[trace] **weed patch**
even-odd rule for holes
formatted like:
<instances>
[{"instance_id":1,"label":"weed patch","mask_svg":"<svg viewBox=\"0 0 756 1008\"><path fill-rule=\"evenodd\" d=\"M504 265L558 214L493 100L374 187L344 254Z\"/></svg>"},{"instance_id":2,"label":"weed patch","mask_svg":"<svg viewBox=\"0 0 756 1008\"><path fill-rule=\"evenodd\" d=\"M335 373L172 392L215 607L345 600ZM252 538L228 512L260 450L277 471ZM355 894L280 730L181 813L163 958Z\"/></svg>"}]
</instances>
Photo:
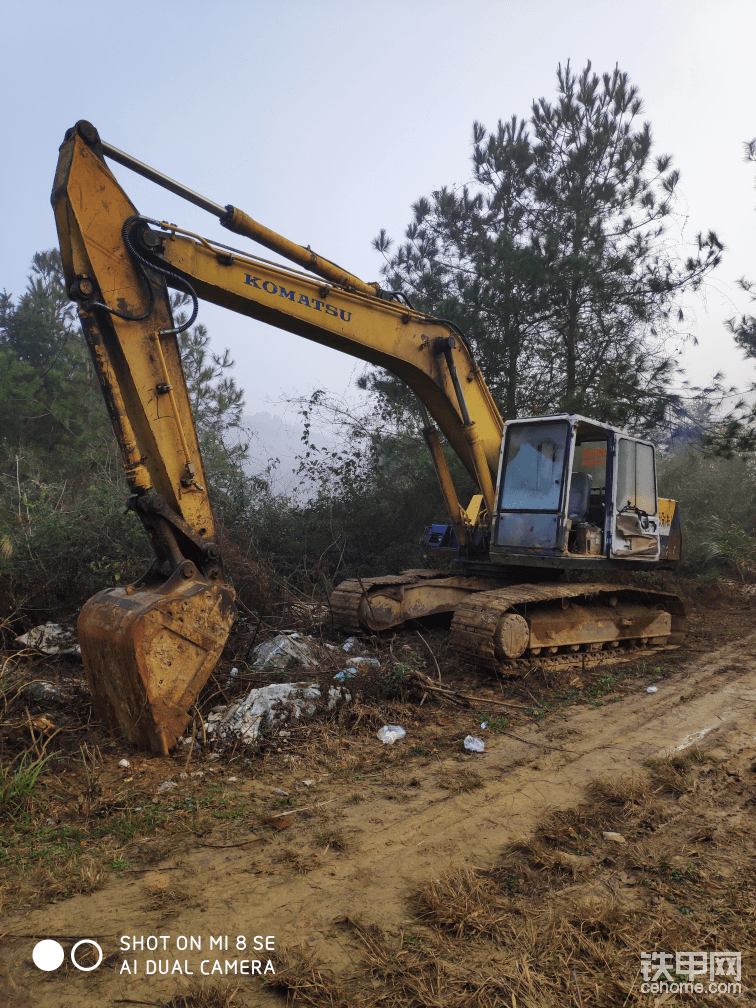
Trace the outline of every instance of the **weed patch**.
<instances>
[{"instance_id":1,"label":"weed patch","mask_svg":"<svg viewBox=\"0 0 756 1008\"><path fill-rule=\"evenodd\" d=\"M736 829L726 827L726 810L736 797L737 780L697 750L664 760L620 780L594 780L583 803L544 817L529 838L507 845L491 872L460 864L416 886L408 898L413 916L399 935L349 919L343 922L359 945L361 960L356 972L342 977L323 969L300 949L284 954L285 968L275 981L294 1003L320 1008L358 1003L364 1008L403 1004L417 1008L508 1008L512 1005L539 1008L641 1006L647 999L638 990L642 951L729 948L749 951L756 936L754 893L756 877L756 817L747 805ZM736 1004L727 997L700 995L700 1006ZM753 966L743 955L743 991L753 980ZM621 834L622 845L604 836L608 830Z\"/></svg>"}]
</instances>

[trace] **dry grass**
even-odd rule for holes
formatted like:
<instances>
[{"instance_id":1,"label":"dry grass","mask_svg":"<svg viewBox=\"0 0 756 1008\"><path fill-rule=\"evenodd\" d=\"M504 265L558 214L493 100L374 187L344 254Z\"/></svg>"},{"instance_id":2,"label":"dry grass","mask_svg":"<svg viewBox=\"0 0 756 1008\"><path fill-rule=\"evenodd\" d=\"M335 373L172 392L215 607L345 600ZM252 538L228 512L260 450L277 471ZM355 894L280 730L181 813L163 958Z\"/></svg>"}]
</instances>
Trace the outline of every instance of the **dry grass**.
<instances>
[{"instance_id":1,"label":"dry grass","mask_svg":"<svg viewBox=\"0 0 756 1008\"><path fill-rule=\"evenodd\" d=\"M466 768L458 771L446 774L438 779L439 786L455 793L463 793L470 792L485 786L485 782L479 773L475 770L471 768Z\"/></svg>"},{"instance_id":2,"label":"dry grass","mask_svg":"<svg viewBox=\"0 0 756 1008\"><path fill-rule=\"evenodd\" d=\"M214 983L204 986L195 980L188 993L179 995L175 997L165 1004L164 1008L241 1008L243 1002L237 999L239 985L220 983Z\"/></svg>"},{"instance_id":3,"label":"dry grass","mask_svg":"<svg viewBox=\"0 0 756 1008\"><path fill-rule=\"evenodd\" d=\"M441 878L429 880L419 887L414 895L413 905L418 918L442 928L449 928L459 937L465 934L480 934L492 937L496 935L508 909L508 901L503 900L498 886L490 879L467 867L450 869Z\"/></svg>"},{"instance_id":4,"label":"dry grass","mask_svg":"<svg viewBox=\"0 0 756 1008\"><path fill-rule=\"evenodd\" d=\"M304 1008L351 1008L354 1002L347 986L334 976L333 972L319 966L310 955L300 949L288 949L279 953L276 958L276 969L275 978L268 978L265 982L269 987L286 994L286 1004Z\"/></svg>"},{"instance_id":5,"label":"dry grass","mask_svg":"<svg viewBox=\"0 0 756 1008\"><path fill-rule=\"evenodd\" d=\"M318 866L318 854L308 851L299 850L289 847L282 849L277 855L276 860L287 865L299 873L304 874L312 870Z\"/></svg>"},{"instance_id":6,"label":"dry grass","mask_svg":"<svg viewBox=\"0 0 756 1008\"><path fill-rule=\"evenodd\" d=\"M345 830L341 829L327 828L316 835L316 841L321 844L325 845L326 850L331 849L337 851L345 851L351 846L351 837Z\"/></svg>"},{"instance_id":7,"label":"dry grass","mask_svg":"<svg viewBox=\"0 0 756 1008\"><path fill-rule=\"evenodd\" d=\"M164 916L177 914L193 902L194 897L191 893L179 886L169 884L146 886L148 899L144 909L148 911L158 911Z\"/></svg>"},{"instance_id":8,"label":"dry grass","mask_svg":"<svg viewBox=\"0 0 756 1008\"><path fill-rule=\"evenodd\" d=\"M94 892L104 887L112 876L110 867L113 857L112 851L99 851L92 854L70 854L68 858L39 864L28 872L6 871L0 887L0 911L16 906L24 907L57 900L75 895Z\"/></svg>"},{"instance_id":9,"label":"dry grass","mask_svg":"<svg viewBox=\"0 0 756 1008\"><path fill-rule=\"evenodd\" d=\"M344 921L361 948L361 962L353 976L334 976L301 951L290 952L275 983L288 994L289 1004L323 1008L359 1004L361 1008L512 1008L648 1008L649 996L639 992L640 952L721 949L751 950L756 936L756 816L745 802L743 782L694 753L661 762L624 779L594 781L583 804L545 817L529 839L506 847L492 872L461 865L417 886L409 899L416 921L397 936L352 920ZM691 1004L720 1008L741 1003L725 994L665 1000L669 1008ZM753 982L751 961L743 956L743 991ZM601 835L608 828L623 835L626 844L613 843ZM737 829L727 826L727 814L735 808L740 816Z\"/></svg>"}]
</instances>

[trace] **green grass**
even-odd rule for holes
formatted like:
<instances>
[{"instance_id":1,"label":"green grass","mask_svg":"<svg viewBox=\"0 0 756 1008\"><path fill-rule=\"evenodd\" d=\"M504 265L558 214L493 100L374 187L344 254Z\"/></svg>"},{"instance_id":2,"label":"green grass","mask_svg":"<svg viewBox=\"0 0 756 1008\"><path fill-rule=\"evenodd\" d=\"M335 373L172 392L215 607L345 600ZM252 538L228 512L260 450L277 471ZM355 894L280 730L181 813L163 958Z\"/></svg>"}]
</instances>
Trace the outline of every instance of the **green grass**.
<instances>
[{"instance_id":1,"label":"green grass","mask_svg":"<svg viewBox=\"0 0 756 1008\"><path fill-rule=\"evenodd\" d=\"M0 769L0 816L5 815L11 816L25 807L34 792L39 777L51 758L52 754L32 758L28 751L22 754L20 762L16 770L12 772L11 765Z\"/></svg>"}]
</instances>

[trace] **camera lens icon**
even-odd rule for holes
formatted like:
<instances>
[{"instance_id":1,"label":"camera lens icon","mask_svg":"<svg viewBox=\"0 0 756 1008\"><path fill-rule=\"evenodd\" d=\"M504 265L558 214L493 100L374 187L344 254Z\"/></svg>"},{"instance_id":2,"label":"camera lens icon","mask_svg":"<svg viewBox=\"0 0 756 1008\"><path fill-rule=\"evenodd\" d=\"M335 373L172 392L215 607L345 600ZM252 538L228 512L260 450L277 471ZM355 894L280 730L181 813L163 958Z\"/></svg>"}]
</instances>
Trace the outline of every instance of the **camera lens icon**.
<instances>
[{"instance_id":1,"label":"camera lens icon","mask_svg":"<svg viewBox=\"0 0 756 1008\"><path fill-rule=\"evenodd\" d=\"M88 972L94 970L101 964L103 957L103 951L99 944L91 939L83 939L76 942L71 950L70 957L72 963L78 970ZM53 971L59 968L65 957L65 951L60 943L52 939L47 939L36 943L32 953L32 959L37 968L44 971ZM85 966L80 964L76 958L76 952L82 945L89 945L97 950L98 957L94 965Z\"/></svg>"}]
</instances>

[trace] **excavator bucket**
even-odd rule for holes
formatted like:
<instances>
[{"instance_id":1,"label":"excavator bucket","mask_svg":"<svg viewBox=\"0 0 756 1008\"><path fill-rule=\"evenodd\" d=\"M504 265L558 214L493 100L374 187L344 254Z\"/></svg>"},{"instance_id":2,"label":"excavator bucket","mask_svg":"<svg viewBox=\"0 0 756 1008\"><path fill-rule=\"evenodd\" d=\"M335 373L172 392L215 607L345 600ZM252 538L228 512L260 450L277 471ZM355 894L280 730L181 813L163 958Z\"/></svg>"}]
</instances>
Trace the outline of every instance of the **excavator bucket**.
<instances>
[{"instance_id":1,"label":"excavator bucket","mask_svg":"<svg viewBox=\"0 0 756 1008\"><path fill-rule=\"evenodd\" d=\"M218 659L236 614L233 589L226 583L190 399L182 365L167 289L166 269L146 271L128 238L133 224L143 221L103 160L99 137L92 125L82 121L67 133L61 149L52 198L69 294L78 302L79 317L120 449L130 493L129 507L144 525L157 558L145 577L130 586L105 589L85 603L78 622L79 641L96 717L135 744L165 756L186 728L192 707Z\"/></svg>"},{"instance_id":2,"label":"excavator bucket","mask_svg":"<svg viewBox=\"0 0 756 1008\"><path fill-rule=\"evenodd\" d=\"M137 746L165 756L181 736L189 720L192 706L218 660L236 614L233 589L225 584L212 584L204 580L186 580L180 572L164 582L143 588L131 586L102 590L83 606L77 625L86 677L91 690L95 716L114 727Z\"/></svg>"}]
</instances>

